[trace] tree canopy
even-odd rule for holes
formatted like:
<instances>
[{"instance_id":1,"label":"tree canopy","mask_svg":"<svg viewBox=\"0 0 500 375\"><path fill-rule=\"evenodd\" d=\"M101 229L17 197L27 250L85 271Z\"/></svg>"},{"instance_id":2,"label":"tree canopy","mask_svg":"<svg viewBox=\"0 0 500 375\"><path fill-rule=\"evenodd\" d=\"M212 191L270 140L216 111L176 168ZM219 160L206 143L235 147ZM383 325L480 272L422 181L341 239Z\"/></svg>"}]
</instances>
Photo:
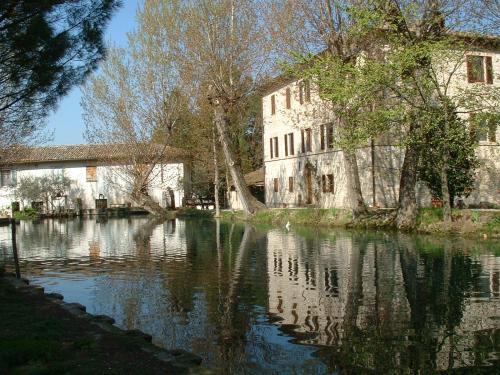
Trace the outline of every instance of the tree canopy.
<instances>
[{"instance_id":1,"label":"tree canopy","mask_svg":"<svg viewBox=\"0 0 500 375\"><path fill-rule=\"evenodd\" d=\"M72 87L81 83L85 77L97 67L97 63L105 54L103 35L106 26L111 17L120 4L120 0L3 0L0 5L0 147L27 141L37 129L45 116L56 106L59 99L70 91Z\"/></svg>"}]
</instances>

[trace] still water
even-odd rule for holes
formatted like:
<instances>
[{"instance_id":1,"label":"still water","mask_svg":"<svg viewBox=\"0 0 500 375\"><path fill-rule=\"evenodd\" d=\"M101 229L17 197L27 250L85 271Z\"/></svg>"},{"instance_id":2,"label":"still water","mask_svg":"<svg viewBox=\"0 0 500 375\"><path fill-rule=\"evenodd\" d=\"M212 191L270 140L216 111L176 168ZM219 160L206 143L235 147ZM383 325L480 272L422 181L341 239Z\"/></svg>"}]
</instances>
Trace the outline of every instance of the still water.
<instances>
[{"instance_id":1,"label":"still water","mask_svg":"<svg viewBox=\"0 0 500 375\"><path fill-rule=\"evenodd\" d=\"M221 373L248 374L296 374L431 373L456 369L485 373L498 373L500 364L500 247L500 243L403 235L394 233L271 229L263 229L237 224L220 223L212 220L156 222L148 218L22 222L17 229L22 274L49 291L63 294L66 301L85 304L88 312L113 316L121 328L138 328L152 335L155 343L166 348L184 348L202 356L205 364ZM4 226L0 231L0 264L12 270L10 228Z\"/></svg>"}]
</instances>

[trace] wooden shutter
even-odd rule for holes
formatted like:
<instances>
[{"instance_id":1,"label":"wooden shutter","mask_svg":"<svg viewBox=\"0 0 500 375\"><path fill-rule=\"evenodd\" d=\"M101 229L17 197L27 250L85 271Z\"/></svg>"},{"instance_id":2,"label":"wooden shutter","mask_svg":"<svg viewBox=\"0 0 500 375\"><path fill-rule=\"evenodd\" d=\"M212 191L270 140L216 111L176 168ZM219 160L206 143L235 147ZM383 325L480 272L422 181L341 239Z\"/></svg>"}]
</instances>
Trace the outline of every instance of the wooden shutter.
<instances>
[{"instance_id":1,"label":"wooden shutter","mask_svg":"<svg viewBox=\"0 0 500 375\"><path fill-rule=\"evenodd\" d=\"M286 108L289 109L291 108L291 93L290 88L287 87L286 90Z\"/></svg>"},{"instance_id":2,"label":"wooden shutter","mask_svg":"<svg viewBox=\"0 0 500 375\"><path fill-rule=\"evenodd\" d=\"M270 138L270 157L272 160L273 156L273 138Z\"/></svg>"},{"instance_id":3,"label":"wooden shutter","mask_svg":"<svg viewBox=\"0 0 500 375\"><path fill-rule=\"evenodd\" d=\"M289 177L289 192L293 192L294 187L293 184L293 177Z\"/></svg>"},{"instance_id":4,"label":"wooden shutter","mask_svg":"<svg viewBox=\"0 0 500 375\"><path fill-rule=\"evenodd\" d=\"M290 154L290 155L294 155L294 135L295 134L291 133L289 134Z\"/></svg>"},{"instance_id":5,"label":"wooden shutter","mask_svg":"<svg viewBox=\"0 0 500 375\"><path fill-rule=\"evenodd\" d=\"M304 99L303 101L303 96L304 92L303 94L304 86L303 81L300 81L299 84L299 101L302 106Z\"/></svg>"},{"instance_id":6,"label":"wooden shutter","mask_svg":"<svg viewBox=\"0 0 500 375\"><path fill-rule=\"evenodd\" d=\"M468 83L473 83L474 81L473 65L472 58L473 60L473 56L467 56L466 59L467 71L467 75Z\"/></svg>"},{"instance_id":7,"label":"wooden shutter","mask_svg":"<svg viewBox=\"0 0 500 375\"><path fill-rule=\"evenodd\" d=\"M327 175L328 183L328 191L332 193L334 192L334 178L333 174L329 174Z\"/></svg>"},{"instance_id":8,"label":"wooden shutter","mask_svg":"<svg viewBox=\"0 0 500 375\"><path fill-rule=\"evenodd\" d=\"M322 175L322 192L325 193L327 192L327 182L326 175Z\"/></svg>"},{"instance_id":9,"label":"wooden shutter","mask_svg":"<svg viewBox=\"0 0 500 375\"><path fill-rule=\"evenodd\" d=\"M307 102L310 102L311 98L310 93L310 82L311 81L307 80L305 81L304 82L304 88L305 94L304 94L306 103Z\"/></svg>"},{"instance_id":10,"label":"wooden shutter","mask_svg":"<svg viewBox=\"0 0 500 375\"><path fill-rule=\"evenodd\" d=\"M271 98L271 113L273 116L276 112L276 108L275 95L272 95Z\"/></svg>"},{"instance_id":11,"label":"wooden shutter","mask_svg":"<svg viewBox=\"0 0 500 375\"><path fill-rule=\"evenodd\" d=\"M309 128L307 129L306 130L306 149L309 153L312 149L311 138L311 129Z\"/></svg>"},{"instance_id":12,"label":"wooden shutter","mask_svg":"<svg viewBox=\"0 0 500 375\"><path fill-rule=\"evenodd\" d=\"M278 192L278 178L274 178L273 183L274 192Z\"/></svg>"},{"instance_id":13,"label":"wooden shutter","mask_svg":"<svg viewBox=\"0 0 500 375\"><path fill-rule=\"evenodd\" d=\"M486 56L485 59L486 77L486 83L491 84L493 84L493 70L492 57L490 56Z\"/></svg>"},{"instance_id":14,"label":"wooden shutter","mask_svg":"<svg viewBox=\"0 0 500 375\"><path fill-rule=\"evenodd\" d=\"M287 136L285 133L284 138L285 152L285 156L288 156L288 143Z\"/></svg>"},{"instance_id":15,"label":"wooden shutter","mask_svg":"<svg viewBox=\"0 0 500 375\"><path fill-rule=\"evenodd\" d=\"M324 150L325 148L325 125L320 125L320 146L321 150Z\"/></svg>"},{"instance_id":16,"label":"wooden shutter","mask_svg":"<svg viewBox=\"0 0 500 375\"><path fill-rule=\"evenodd\" d=\"M304 153L305 153L305 134L304 136L305 130L303 129L301 129L301 152Z\"/></svg>"},{"instance_id":17,"label":"wooden shutter","mask_svg":"<svg viewBox=\"0 0 500 375\"><path fill-rule=\"evenodd\" d=\"M89 182L96 182L97 180L97 167L95 166L87 166L86 169L86 181Z\"/></svg>"},{"instance_id":18,"label":"wooden shutter","mask_svg":"<svg viewBox=\"0 0 500 375\"><path fill-rule=\"evenodd\" d=\"M279 157L278 138L279 137L275 137L274 139L275 143L274 145L275 151L274 149L275 155L275 157Z\"/></svg>"},{"instance_id":19,"label":"wooden shutter","mask_svg":"<svg viewBox=\"0 0 500 375\"><path fill-rule=\"evenodd\" d=\"M333 124L328 124L327 129L327 147L329 148L333 148Z\"/></svg>"}]
</instances>

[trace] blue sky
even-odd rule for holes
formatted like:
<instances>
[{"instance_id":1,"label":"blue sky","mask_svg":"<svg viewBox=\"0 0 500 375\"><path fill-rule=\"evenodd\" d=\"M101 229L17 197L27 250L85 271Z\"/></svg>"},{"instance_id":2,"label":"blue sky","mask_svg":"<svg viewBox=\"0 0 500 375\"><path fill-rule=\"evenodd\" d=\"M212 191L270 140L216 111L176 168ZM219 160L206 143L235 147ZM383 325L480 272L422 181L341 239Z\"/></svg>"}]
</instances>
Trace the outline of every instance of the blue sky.
<instances>
[{"instance_id":1,"label":"blue sky","mask_svg":"<svg viewBox=\"0 0 500 375\"><path fill-rule=\"evenodd\" d=\"M85 143L83 136L84 128L84 124L80 105L81 91L79 87L75 87L67 96L62 99L54 113L47 118L47 129L54 131L54 135L53 144L74 144ZM135 16L136 8L139 0L123 0L123 5L111 20L107 28L105 40L121 46L126 46L126 34L134 29L136 21Z\"/></svg>"}]
</instances>

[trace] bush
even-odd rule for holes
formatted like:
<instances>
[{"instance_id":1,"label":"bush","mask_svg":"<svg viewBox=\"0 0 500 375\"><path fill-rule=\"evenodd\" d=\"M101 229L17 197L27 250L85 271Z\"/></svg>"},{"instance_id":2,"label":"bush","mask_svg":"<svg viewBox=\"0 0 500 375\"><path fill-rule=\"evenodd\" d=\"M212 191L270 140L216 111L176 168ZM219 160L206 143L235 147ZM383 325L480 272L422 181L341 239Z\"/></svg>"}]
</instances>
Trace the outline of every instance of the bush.
<instances>
[{"instance_id":1,"label":"bush","mask_svg":"<svg viewBox=\"0 0 500 375\"><path fill-rule=\"evenodd\" d=\"M17 220L23 220L37 218L39 214L39 213L36 209L29 207L21 211L15 212L14 214L14 218Z\"/></svg>"}]
</instances>

